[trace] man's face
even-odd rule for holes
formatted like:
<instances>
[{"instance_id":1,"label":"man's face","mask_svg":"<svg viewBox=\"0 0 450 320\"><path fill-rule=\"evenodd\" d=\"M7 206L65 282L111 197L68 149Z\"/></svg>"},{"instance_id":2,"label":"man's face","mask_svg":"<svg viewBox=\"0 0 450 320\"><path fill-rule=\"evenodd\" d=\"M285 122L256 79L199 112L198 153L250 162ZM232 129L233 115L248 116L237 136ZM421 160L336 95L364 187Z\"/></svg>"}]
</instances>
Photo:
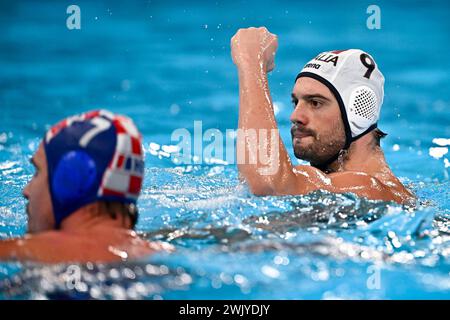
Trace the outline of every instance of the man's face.
<instances>
[{"instance_id":1,"label":"man's face","mask_svg":"<svg viewBox=\"0 0 450 320\"><path fill-rule=\"evenodd\" d=\"M295 156L300 159L308 161L313 165L319 165L323 163L339 152L345 145L345 132L338 103L331 91L325 85L314 79L306 77L302 77L297 80L292 93L292 100L295 107L290 119L292 123L291 132Z\"/></svg>"},{"instance_id":2,"label":"man's face","mask_svg":"<svg viewBox=\"0 0 450 320\"><path fill-rule=\"evenodd\" d=\"M49 190L47 164L43 145L42 142L31 160L35 168L35 173L30 182L24 187L23 194L28 201L27 207L26 209L28 217L28 233L37 233L53 229L55 224L50 194Z\"/></svg>"}]
</instances>

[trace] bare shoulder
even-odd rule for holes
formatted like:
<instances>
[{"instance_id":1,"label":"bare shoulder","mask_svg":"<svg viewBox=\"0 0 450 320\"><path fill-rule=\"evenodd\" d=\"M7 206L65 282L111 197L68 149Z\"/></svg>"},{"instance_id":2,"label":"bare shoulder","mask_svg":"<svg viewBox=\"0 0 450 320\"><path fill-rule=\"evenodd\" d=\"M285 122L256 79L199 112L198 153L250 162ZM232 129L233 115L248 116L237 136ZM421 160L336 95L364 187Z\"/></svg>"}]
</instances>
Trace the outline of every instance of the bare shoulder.
<instances>
[{"instance_id":1,"label":"bare shoulder","mask_svg":"<svg viewBox=\"0 0 450 320\"><path fill-rule=\"evenodd\" d=\"M339 189L346 190L343 192L353 192L357 194L365 196L370 199L390 201L394 201L398 203L405 203L411 201L414 197L401 183L395 176L391 176L381 179L364 172L350 171L345 172L333 173L329 175L332 180L333 186Z\"/></svg>"},{"instance_id":2,"label":"bare shoulder","mask_svg":"<svg viewBox=\"0 0 450 320\"><path fill-rule=\"evenodd\" d=\"M31 235L26 235L22 238L12 239L4 241L8 246L0 257L4 260L33 261L35 262L48 263L75 262L100 261L113 261L117 256L109 250L107 245L92 237L85 237L65 232L57 231L49 231Z\"/></svg>"},{"instance_id":3,"label":"bare shoulder","mask_svg":"<svg viewBox=\"0 0 450 320\"><path fill-rule=\"evenodd\" d=\"M0 241L0 260L36 260L37 255L42 253L47 256L52 254L54 251L50 244L60 243L58 233L52 231L36 235L26 235L20 238L14 238Z\"/></svg>"},{"instance_id":4,"label":"bare shoulder","mask_svg":"<svg viewBox=\"0 0 450 320\"><path fill-rule=\"evenodd\" d=\"M327 174L314 167L306 165L295 166L295 173L306 177L313 183L321 186L321 189L326 189L333 192L337 192L342 189L359 189L362 187L366 187L381 189L383 188L383 184L376 178L364 172L350 171L339 172Z\"/></svg>"},{"instance_id":5,"label":"bare shoulder","mask_svg":"<svg viewBox=\"0 0 450 320\"><path fill-rule=\"evenodd\" d=\"M364 172L352 171L346 171L342 172L331 173L328 175L332 181L334 185L338 187L342 186L343 187L347 186L349 187L358 185L363 186L374 188L381 188L385 185L378 179L370 174Z\"/></svg>"},{"instance_id":6,"label":"bare shoulder","mask_svg":"<svg viewBox=\"0 0 450 320\"><path fill-rule=\"evenodd\" d=\"M327 189L327 187L331 187L332 183L331 177L320 170L312 166L306 165L299 165L294 167L294 172L297 176L301 176L306 179L307 182L311 185L313 189L317 189L317 187L321 187L318 189Z\"/></svg>"},{"instance_id":7,"label":"bare shoulder","mask_svg":"<svg viewBox=\"0 0 450 320\"><path fill-rule=\"evenodd\" d=\"M295 167L296 174L307 176L310 181L316 185L317 189L321 189L336 193L354 193L359 196L363 196L369 199L391 201L395 201L399 203L403 203L410 200L413 196L400 182L397 178L393 177L390 179L382 180L365 172L349 171L326 174L319 170L311 166L304 165Z\"/></svg>"},{"instance_id":8,"label":"bare shoulder","mask_svg":"<svg viewBox=\"0 0 450 320\"><path fill-rule=\"evenodd\" d=\"M137 236L133 231L123 230L115 230L109 234L101 233L73 233L58 231L51 231L33 235L27 235L22 238L12 239L0 241L0 260L8 260L31 261L47 263L74 262L111 262L139 258L160 251L173 251L173 247L168 244L160 242L150 242Z\"/></svg>"}]
</instances>

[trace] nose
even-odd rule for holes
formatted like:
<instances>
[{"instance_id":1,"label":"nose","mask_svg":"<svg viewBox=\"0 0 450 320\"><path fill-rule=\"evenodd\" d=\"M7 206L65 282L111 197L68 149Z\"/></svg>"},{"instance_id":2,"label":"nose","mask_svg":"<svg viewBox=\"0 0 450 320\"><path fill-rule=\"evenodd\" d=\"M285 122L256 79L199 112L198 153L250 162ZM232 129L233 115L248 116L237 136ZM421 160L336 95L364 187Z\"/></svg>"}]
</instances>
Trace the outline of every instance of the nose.
<instances>
[{"instance_id":1,"label":"nose","mask_svg":"<svg viewBox=\"0 0 450 320\"><path fill-rule=\"evenodd\" d=\"M302 106L302 102L300 101L299 101L295 108L290 117L290 121L293 123L299 123L305 126L309 123L309 115L306 107L304 106Z\"/></svg>"},{"instance_id":2,"label":"nose","mask_svg":"<svg viewBox=\"0 0 450 320\"><path fill-rule=\"evenodd\" d=\"M29 191L30 181L24 188L22 192L22 193L26 200L27 199L28 201L29 197Z\"/></svg>"}]
</instances>

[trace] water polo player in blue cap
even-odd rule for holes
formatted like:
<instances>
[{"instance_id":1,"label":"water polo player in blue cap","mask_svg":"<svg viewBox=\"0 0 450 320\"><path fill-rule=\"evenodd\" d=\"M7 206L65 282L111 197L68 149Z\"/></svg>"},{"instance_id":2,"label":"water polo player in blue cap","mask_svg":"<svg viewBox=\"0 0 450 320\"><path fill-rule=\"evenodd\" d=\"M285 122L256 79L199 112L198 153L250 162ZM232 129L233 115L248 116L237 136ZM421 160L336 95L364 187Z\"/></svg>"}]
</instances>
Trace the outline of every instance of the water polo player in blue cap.
<instances>
[{"instance_id":1,"label":"water polo player in blue cap","mask_svg":"<svg viewBox=\"0 0 450 320\"><path fill-rule=\"evenodd\" d=\"M311 166L293 166L277 130L273 106L268 85L267 73L274 69L274 58L277 47L277 38L265 28L240 29L231 40L232 58L238 69L239 76L240 98L239 129L237 143L238 167L241 175L247 182L252 192L261 195L283 195L304 194L320 189L336 193L350 192L372 199L391 200L401 203L409 203L414 201L414 197L393 174L385 160L380 144L380 140L385 134L377 126L384 95L384 78L373 58L367 53L357 49L338 50L321 53L306 64L296 78L292 94L294 109L291 117L292 127L291 131L295 157L310 162ZM267 144L250 139L248 133L252 130L261 130L260 135L275 132L274 137L266 137ZM258 161L245 161L245 155ZM269 159L261 159L261 153Z\"/></svg>"},{"instance_id":2,"label":"water polo player in blue cap","mask_svg":"<svg viewBox=\"0 0 450 320\"><path fill-rule=\"evenodd\" d=\"M35 168L35 174L23 191L24 196L28 201L27 209L28 219L28 234L23 238L0 241L0 260L26 260L55 263L60 262L107 262L139 257L161 249L171 249L167 244L153 243L140 239L133 230L137 220L136 202L140 193L144 174L144 165L140 134L130 118L103 110L98 110L67 118L51 128L47 133L31 160Z\"/></svg>"}]
</instances>

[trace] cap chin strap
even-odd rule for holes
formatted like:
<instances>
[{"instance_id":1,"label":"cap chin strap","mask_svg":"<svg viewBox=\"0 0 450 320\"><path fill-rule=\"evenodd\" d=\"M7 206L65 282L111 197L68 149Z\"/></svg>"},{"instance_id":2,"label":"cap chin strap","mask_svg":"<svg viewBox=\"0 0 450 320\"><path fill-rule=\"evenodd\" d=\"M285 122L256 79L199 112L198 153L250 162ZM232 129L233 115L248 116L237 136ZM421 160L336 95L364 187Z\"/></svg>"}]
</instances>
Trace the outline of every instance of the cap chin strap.
<instances>
[{"instance_id":1,"label":"cap chin strap","mask_svg":"<svg viewBox=\"0 0 450 320\"><path fill-rule=\"evenodd\" d=\"M345 151L349 149L351 143L363 136L377 127L377 123L373 124L362 133L354 137L352 137L350 126L347 115L344 103L339 93L332 83L331 83L326 79L314 73L308 72L301 72L296 76L295 82L302 77L309 77L314 79L320 82L326 86L333 94L337 101L341 112L341 116L343 121L346 139L345 145L339 152L320 164L314 165L317 168L323 171L327 171L327 167L332 163L338 159L341 154Z\"/></svg>"}]
</instances>

